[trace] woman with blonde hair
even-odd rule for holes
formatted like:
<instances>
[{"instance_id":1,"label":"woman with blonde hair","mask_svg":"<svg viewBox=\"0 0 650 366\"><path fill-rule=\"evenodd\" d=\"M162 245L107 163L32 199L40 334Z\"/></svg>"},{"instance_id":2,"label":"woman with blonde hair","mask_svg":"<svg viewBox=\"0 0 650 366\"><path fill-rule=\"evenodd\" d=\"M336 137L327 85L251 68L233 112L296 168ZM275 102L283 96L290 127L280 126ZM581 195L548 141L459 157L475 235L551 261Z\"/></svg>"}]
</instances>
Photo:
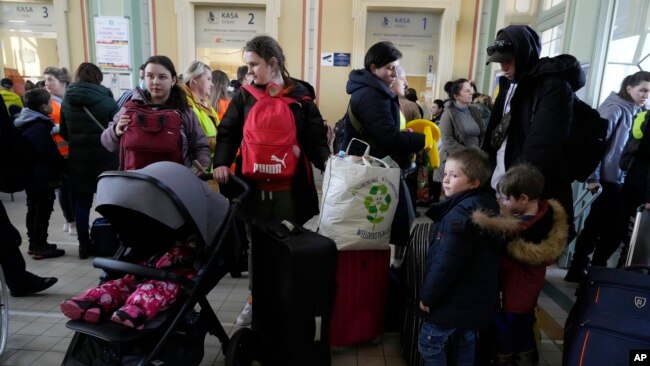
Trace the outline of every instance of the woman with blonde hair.
<instances>
[{"instance_id":1,"label":"woman with blonde hair","mask_svg":"<svg viewBox=\"0 0 650 366\"><path fill-rule=\"evenodd\" d=\"M230 86L230 81L227 75L223 71L219 70L213 70L212 73L212 80L213 86L212 93L210 97L211 103L217 113L219 120L222 120L226 110L229 104L231 99Z\"/></svg>"},{"instance_id":2,"label":"woman with blonde hair","mask_svg":"<svg viewBox=\"0 0 650 366\"><path fill-rule=\"evenodd\" d=\"M211 158L213 156L216 144L217 125L219 124L219 118L210 101L211 93L213 86L212 73L210 67L204 63L199 61L193 61L186 69L183 74L183 86L187 96L188 104L195 114L208 140ZM211 171L211 166L204 166L205 169Z\"/></svg>"}]
</instances>

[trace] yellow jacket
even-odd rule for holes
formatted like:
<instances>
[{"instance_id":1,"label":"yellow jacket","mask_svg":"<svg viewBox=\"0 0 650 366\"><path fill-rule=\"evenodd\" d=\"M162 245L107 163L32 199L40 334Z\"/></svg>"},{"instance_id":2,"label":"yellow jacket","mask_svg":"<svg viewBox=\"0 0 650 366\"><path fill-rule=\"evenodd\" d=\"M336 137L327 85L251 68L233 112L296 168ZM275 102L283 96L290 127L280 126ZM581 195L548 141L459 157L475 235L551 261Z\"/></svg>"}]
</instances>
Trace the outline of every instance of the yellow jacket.
<instances>
[{"instance_id":1,"label":"yellow jacket","mask_svg":"<svg viewBox=\"0 0 650 366\"><path fill-rule=\"evenodd\" d=\"M0 94L2 97L4 101L5 105L8 111L10 105L16 105L23 109L24 106L21 97L15 93L9 90L3 89L1 91L0 89Z\"/></svg>"},{"instance_id":2,"label":"yellow jacket","mask_svg":"<svg viewBox=\"0 0 650 366\"><path fill-rule=\"evenodd\" d=\"M211 157L213 156L216 144L217 126L219 123L219 119L217 113L209 103L207 107L203 105L198 97L196 97L186 86L185 90L187 94L187 100L189 105L193 110L198 119L203 130L209 142L210 152Z\"/></svg>"}]
</instances>

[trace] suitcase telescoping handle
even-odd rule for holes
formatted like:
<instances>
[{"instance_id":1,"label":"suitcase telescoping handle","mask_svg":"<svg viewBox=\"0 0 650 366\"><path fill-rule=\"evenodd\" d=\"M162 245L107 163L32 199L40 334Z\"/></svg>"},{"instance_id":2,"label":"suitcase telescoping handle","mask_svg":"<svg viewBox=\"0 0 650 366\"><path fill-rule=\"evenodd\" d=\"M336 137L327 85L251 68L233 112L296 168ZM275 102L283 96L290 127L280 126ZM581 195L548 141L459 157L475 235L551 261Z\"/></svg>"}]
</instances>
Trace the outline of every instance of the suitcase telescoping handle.
<instances>
[{"instance_id":1,"label":"suitcase telescoping handle","mask_svg":"<svg viewBox=\"0 0 650 366\"><path fill-rule=\"evenodd\" d=\"M597 186L596 190L591 190L585 189L577 198L574 203L574 216L575 220L579 219L583 215L585 210L590 207L595 200L602 192L602 186ZM590 192L591 195L588 199L587 196Z\"/></svg>"},{"instance_id":2,"label":"suitcase telescoping handle","mask_svg":"<svg viewBox=\"0 0 650 366\"><path fill-rule=\"evenodd\" d=\"M632 261L640 258L634 258L638 239L640 234L641 228L641 223L646 212L645 203L637 207L635 220L635 224L633 228L627 253L627 257L625 263L625 267L633 266ZM633 265L642 265L643 262L648 262L647 255L647 248L641 246L642 253L639 255L643 258L641 263L636 263ZM638 268L638 267L634 269L645 269L643 268ZM650 274L650 270L648 270L649 275Z\"/></svg>"}]
</instances>

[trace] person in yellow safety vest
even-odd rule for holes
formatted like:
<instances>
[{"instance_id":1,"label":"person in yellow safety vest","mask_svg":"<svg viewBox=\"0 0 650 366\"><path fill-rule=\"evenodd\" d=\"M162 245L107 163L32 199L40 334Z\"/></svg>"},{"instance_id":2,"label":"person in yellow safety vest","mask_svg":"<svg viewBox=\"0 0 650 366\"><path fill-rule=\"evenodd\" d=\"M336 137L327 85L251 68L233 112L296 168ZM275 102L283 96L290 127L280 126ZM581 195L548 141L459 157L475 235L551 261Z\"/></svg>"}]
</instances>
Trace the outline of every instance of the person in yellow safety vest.
<instances>
[{"instance_id":1,"label":"person in yellow safety vest","mask_svg":"<svg viewBox=\"0 0 650 366\"><path fill-rule=\"evenodd\" d=\"M7 78L3 78L0 82L0 95L2 96L5 105L8 111L11 105L16 105L21 108L23 108L23 103L21 97L13 91L14 84L12 80Z\"/></svg>"},{"instance_id":2,"label":"person in yellow safety vest","mask_svg":"<svg viewBox=\"0 0 650 366\"><path fill-rule=\"evenodd\" d=\"M188 104L193 110L196 115L209 143L210 152L210 156L213 157L216 144L217 127L219 120L217 113L211 105L210 97L212 88L212 74L209 66L199 61L193 61L183 73L183 85L187 95ZM207 171L212 172L212 167L202 167Z\"/></svg>"},{"instance_id":3,"label":"person in yellow safety vest","mask_svg":"<svg viewBox=\"0 0 650 366\"><path fill-rule=\"evenodd\" d=\"M52 113L48 116L53 119L55 126L53 130L53 137L60 152L64 158L67 166L67 160L69 153L68 144L59 133L60 129L60 123L61 103L66 90L72 79L70 72L65 68L60 68L52 66L47 66L44 71L45 88L51 95ZM66 222L64 223L62 231L70 233L70 235L77 236L76 226L70 184L66 173L64 174L61 187L57 189L57 197Z\"/></svg>"}]
</instances>

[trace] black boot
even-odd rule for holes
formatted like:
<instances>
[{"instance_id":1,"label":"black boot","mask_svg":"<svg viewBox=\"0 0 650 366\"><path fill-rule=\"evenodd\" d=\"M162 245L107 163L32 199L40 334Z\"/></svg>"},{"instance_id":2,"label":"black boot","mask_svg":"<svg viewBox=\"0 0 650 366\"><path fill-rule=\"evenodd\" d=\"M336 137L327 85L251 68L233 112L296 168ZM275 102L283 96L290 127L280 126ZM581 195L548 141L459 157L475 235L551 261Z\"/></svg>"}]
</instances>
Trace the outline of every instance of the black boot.
<instances>
[{"instance_id":1,"label":"black boot","mask_svg":"<svg viewBox=\"0 0 650 366\"><path fill-rule=\"evenodd\" d=\"M589 262L589 258L583 259L582 256L578 256L574 252L570 266L564 279L564 280L568 282L579 283L583 281L586 277L587 270Z\"/></svg>"},{"instance_id":2,"label":"black boot","mask_svg":"<svg viewBox=\"0 0 650 366\"><path fill-rule=\"evenodd\" d=\"M34 251L34 244L30 242L28 248L27 254L29 255L33 255ZM46 247L48 247L52 249L57 249L58 246L55 244L46 243Z\"/></svg>"},{"instance_id":3,"label":"black boot","mask_svg":"<svg viewBox=\"0 0 650 366\"><path fill-rule=\"evenodd\" d=\"M55 249L50 246L46 243L41 245L34 245L34 250L32 255L33 259L38 260L50 258L54 258L62 256L65 254L65 251L61 249Z\"/></svg>"},{"instance_id":4,"label":"black boot","mask_svg":"<svg viewBox=\"0 0 650 366\"><path fill-rule=\"evenodd\" d=\"M79 247L79 259L87 259L89 256L89 246L84 244L80 244Z\"/></svg>"}]
</instances>

